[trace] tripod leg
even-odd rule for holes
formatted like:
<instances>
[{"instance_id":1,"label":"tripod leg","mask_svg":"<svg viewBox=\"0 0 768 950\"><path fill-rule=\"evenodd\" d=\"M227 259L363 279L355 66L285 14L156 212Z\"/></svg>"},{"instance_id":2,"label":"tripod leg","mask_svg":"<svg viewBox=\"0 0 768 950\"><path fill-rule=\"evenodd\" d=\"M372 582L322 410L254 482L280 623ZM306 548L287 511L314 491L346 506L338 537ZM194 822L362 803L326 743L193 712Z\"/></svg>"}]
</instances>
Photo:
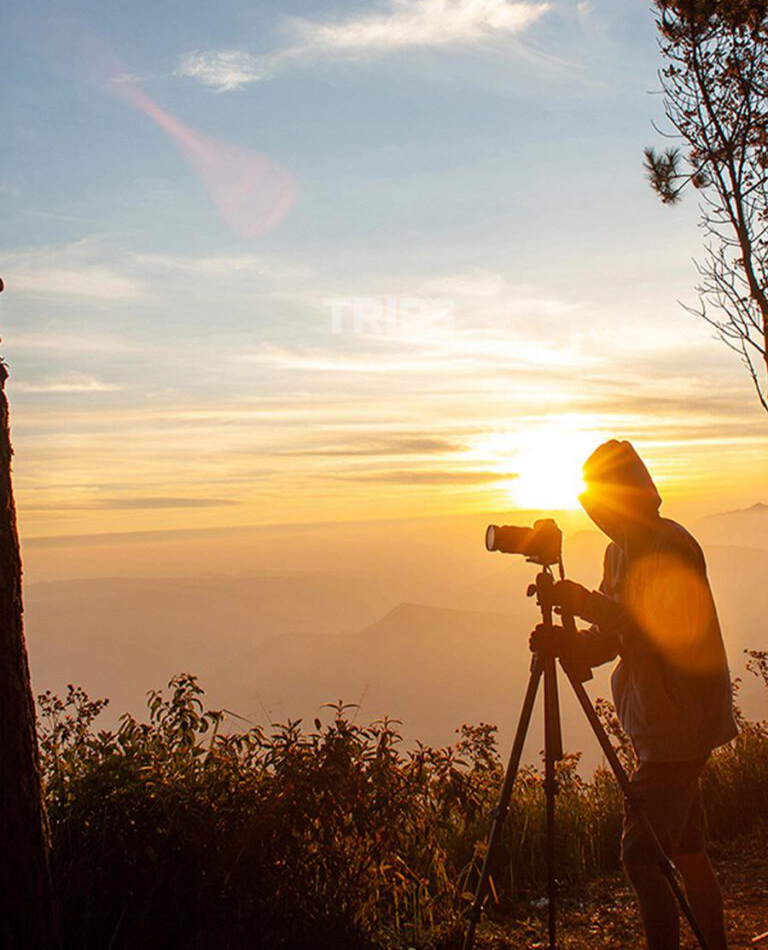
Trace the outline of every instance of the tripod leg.
<instances>
[{"instance_id":1,"label":"tripod leg","mask_svg":"<svg viewBox=\"0 0 768 950\"><path fill-rule=\"evenodd\" d=\"M656 855L660 867L672 890L679 905L691 928L702 950L709 950L709 947L677 878L673 864L665 852L651 823L643 809L634 805L646 835ZM615 752L583 685L565 664L563 667L583 710L621 788L625 798L630 801L632 797L629 779Z\"/></svg>"},{"instance_id":2,"label":"tripod leg","mask_svg":"<svg viewBox=\"0 0 768 950\"><path fill-rule=\"evenodd\" d=\"M556 665L554 657L547 657L544 662L545 734L545 783L546 805L546 846L549 949L556 950L556 916L557 894L556 868L555 806L557 791L557 783L555 773L555 765L563 756Z\"/></svg>"},{"instance_id":3,"label":"tripod leg","mask_svg":"<svg viewBox=\"0 0 768 950\"><path fill-rule=\"evenodd\" d=\"M477 925L479 921L487 889L492 860L508 810L514 783L519 767L539 684L544 667L541 659L535 654L527 687L499 800L493 812L493 821L487 842L485 854L472 906L468 914L468 922L462 949L471 950Z\"/></svg>"}]
</instances>

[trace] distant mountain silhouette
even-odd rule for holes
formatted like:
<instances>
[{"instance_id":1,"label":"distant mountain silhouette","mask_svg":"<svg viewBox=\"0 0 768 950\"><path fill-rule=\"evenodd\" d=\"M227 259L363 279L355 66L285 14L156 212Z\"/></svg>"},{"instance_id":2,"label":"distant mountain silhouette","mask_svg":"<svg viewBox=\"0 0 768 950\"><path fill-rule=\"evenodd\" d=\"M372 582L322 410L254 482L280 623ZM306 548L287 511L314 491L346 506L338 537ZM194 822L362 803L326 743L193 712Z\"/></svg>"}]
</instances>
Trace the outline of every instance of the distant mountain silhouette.
<instances>
[{"instance_id":1,"label":"distant mountain silhouette","mask_svg":"<svg viewBox=\"0 0 768 950\"><path fill-rule=\"evenodd\" d=\"M403 603L388 611L381 619L353 633L321 637L308 635L276 636L232 660L225 671L225 690L248 702L247 714L261 717L254 695L276 718L314 713L323 703L340 697L353 703L363 697L362 717L394 715L404 720L410 732L420 727L425 741L434 741L437 732L444 739L459 722L445 723L444 715L452 708L460 719L478 706L478 680L487 688L489 679L498 685L500 677L526 666L527 655L521 665L518 652L527 653L527 634L511 629L509 616L479 611L457 610Z\"/></svg>"},{"instance_id":2,"label":"distant mountain silhouette","mask_svg":"<svg viewBox=\"0 0 768 950\"><path fill-rule=\"evenodd\" d=\"M768 504L759 502L747 508L728 511L711 515L699 520L695 526L695 532L703 544L728 544L761 549L768 548Z\"/></svg>"},{"instance_id":3,"label":"distant mountain silhouette","mask_svg":"<svg viewBox=\"0 0 768 950\"><path fill-rule=\"evenodd\" d=\"M172 674L183 670L197 673L208 684L213 669L268 637L309 630L313 636L344 630L356 630L389 608L392 601L376 580L299 574L282 576L126 578L102 578L29 584L26 589L26 624L33 669L33 686L37 691L51 687L61 690L70 682L84 686L93 696L109 696L112 714L141 709L146 691L164 684Z\"/></svg>"}]
</instances>

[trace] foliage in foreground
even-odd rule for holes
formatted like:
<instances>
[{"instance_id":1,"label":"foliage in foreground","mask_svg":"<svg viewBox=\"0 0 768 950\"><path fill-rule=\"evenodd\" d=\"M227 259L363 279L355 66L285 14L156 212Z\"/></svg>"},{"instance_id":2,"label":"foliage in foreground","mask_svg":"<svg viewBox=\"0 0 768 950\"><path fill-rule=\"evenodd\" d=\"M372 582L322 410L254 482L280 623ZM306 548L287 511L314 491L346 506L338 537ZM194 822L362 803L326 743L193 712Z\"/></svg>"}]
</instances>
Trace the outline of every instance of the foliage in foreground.
<instances>
[{"instance_id":1,"label":"foliage in foreground","mask_svg":"<svg viewBox=\"0 0 768 950\"><path fill-rule=\"evenodd\" d=\"M47 694L40 696L42 753L54 847L55 871L67 948L188 947L215 948L420 947L449 945L455 940L480 861L490 812L503 774L492 725L463 726L452 748L402 750L393 720L358 726L348 706L333 705L330 722L307 732L295 721L272 730L223 731L224 713L206 709L196 678L183 674L171 680L168 693L150 692L146 723L125 715L117 732L97 731L93 723L106 704L70 686L66 700ZM590 782L579 777L575 755L561 763L558 808L559 877L572 885L617 866L622 802L611 775L599 769ZM739 739L713 756L704 784L711 834L726 837L768 817L768 723L743 723ZM540 772L526 768L519 777L493 878L495 912L502 915L544 892L544 797ZM768 657L753 652L750 668L768 684ZM617 740L622 741L609 703L600 702L601 715Z\"/></svg>"}]
</instances>

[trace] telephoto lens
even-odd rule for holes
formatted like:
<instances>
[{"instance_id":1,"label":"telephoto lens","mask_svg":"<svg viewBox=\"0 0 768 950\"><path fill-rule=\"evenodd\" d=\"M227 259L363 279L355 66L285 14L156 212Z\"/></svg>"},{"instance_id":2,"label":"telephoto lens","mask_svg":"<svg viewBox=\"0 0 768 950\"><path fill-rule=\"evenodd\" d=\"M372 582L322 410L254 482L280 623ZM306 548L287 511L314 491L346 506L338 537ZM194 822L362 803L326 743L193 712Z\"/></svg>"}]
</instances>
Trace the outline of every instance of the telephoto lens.
<instances>
[{"instance_id":1,"label":"telephoto lens","mask_svg":"<svg viewBox=\"0 0 768 950\"><path fill-rule=\"evenodd\" d=\"M487 551L498 551L511 554L521 554L531 561L544 565L558 564L562 549L562 532L553 519L541 519L536 521L532 527L489 525L486 530L485 543Z\"/></svg>"}]
</instances>

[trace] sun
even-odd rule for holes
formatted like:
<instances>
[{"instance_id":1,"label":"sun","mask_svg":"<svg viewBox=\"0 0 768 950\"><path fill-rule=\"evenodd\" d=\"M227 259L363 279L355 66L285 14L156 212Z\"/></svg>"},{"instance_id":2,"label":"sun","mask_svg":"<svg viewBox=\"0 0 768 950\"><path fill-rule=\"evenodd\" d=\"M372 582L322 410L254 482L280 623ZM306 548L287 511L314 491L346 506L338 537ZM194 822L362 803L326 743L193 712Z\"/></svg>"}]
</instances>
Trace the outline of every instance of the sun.
<instances>
[{"instance_id":1,"label":"sun","mask_svg":"<svg viewBox=\"0 0 768 950\"><path fill-rule=\"evenodd\" d=\"M594 440L589 441L589 447L585 449L585 441L580 434L554 429L535 432L522 439L523 444L514 462L518 475L510 488L510 493L519 507L534 509L573 509L579 507L578 496L584 489L582 465L594 445Z\"/></svg>"},{"instance_id":2,"label":"sun","mask_svg":"<svg viewBox=\"0 0 768 950\"><path fill-rule=\"evenodd\" d=\"M483 446L488 461L496 467L516 474L508 483L508 496L516 508L535 510L565 510L579 508L578 496L584 489L582 464L600 441L599 436L568 417L542 423L514 432L493 434Z\"/></svg>"}]
</instances>

